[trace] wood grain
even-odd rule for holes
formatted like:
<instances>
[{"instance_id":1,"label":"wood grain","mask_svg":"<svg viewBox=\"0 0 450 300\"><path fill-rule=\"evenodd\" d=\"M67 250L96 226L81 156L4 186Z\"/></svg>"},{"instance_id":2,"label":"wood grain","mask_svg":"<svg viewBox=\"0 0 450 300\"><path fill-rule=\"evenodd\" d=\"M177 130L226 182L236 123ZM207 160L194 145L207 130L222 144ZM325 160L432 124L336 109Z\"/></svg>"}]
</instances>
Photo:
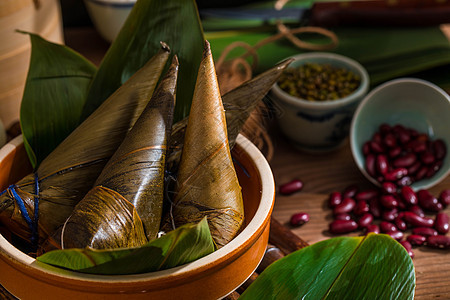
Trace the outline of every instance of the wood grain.
<instances>
[{"instance_id":1,"label":"wood grain","mask_svg":"<svg viewBox=\"0 0 450 300\"><path fill-rule=\"evenodd\" d=\"M277 187L296 178L304 181L304 187L301 192L287 196L277 194L273 213L273 217L289 228L290 216L297 212L306 212L310 214L310 221L301 227L294 228L290 227L292 231L308 243L312 244L335 236L328 233L328 225L331 221L331 211L327 206L328 194L333 191L341 191L350 184L356 184L362 188L373 187L359 171L353 161L348 143L336 152L318 155L307 154L293 148L279 133L277 129L273 128L271 133L275 147L275 155L270 163L273 171ZM415 256L413 260L416 273L416 300L435 299L450 299L450 251L425 247L413 248ZM450 188L450 175L444 181L428 190L436 197L442 190ZM346 235L355 236L361 234L361 231ZM450 215L450 206L444 211Z\"/></svg>"}]
</instances>

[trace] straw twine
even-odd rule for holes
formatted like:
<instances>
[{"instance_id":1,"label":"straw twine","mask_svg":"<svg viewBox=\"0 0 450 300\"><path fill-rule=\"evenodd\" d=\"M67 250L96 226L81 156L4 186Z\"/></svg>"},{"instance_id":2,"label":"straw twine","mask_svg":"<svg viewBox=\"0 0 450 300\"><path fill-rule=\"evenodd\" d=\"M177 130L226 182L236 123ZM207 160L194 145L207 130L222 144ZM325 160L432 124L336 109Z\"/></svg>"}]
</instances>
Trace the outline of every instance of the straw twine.
<instances>
[{"instance_id":1,"label":"straw twine","mask_svg":"<svg viewBox=\"0 0 450 300\"><path fill-rule=\"evenodd\" d=\"M225 48L216 63L216 69L221 93L223 94L235 88L244 82L250 80L258 63L257 49L267 44L272 43L280 39L286 38L297 47L301 49L320 51L334 49L338 43L338 37L332 32L326 29L319 27L308 26L291 29L286 26L278 19L275 23L279 33L261 40L253 46L241 41L237 41L232 43ZM244 125L241 133L254 143L264 154L269 162L273 156L273 145L269 135L265 127L266 123L264 117L267 108L262 101L251 115ZM302 41L294 35L302 33L317 33L325 36L330 39L330 43L326 44L315 44ZM238 57L228 60L225 59L231 51L239 47L243 48L248 51ZM289 0L278 0L275 4L276 10L281 10ZM245 58L252 56L252 63L251 66Z\"/></svg>"}]
</instances>

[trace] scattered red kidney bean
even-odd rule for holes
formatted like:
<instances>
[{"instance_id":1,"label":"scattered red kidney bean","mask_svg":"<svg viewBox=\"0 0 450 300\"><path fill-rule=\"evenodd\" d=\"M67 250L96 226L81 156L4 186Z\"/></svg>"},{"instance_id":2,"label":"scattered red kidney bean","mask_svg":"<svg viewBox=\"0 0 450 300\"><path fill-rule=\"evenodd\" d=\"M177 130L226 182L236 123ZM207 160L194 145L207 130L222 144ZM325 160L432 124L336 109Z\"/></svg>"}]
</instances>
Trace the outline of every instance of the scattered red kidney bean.
<instances>
[{"instance_id":1,"label":"scattered red kidney bean","mask_svg":"<svg viewBox=\"0 0 450 300\"><path fill-rule=\"evenodd\" d=\"M386 210L382 211L381 214L381 219L389 222L395 221L394 220L398 215L398 210L396 208L392 208L394 209Z\"/></svg>"},{"instance_id":2,"label":"scattered red kidney bean","mask_svg":"<svg viewBox=\"0 0 450 300\"><path fill-rule=\"evenodd\" d=\"M439 248L444 249L450 249L450 236L439 235L436 235L432 236L428 236L427 239L427 245L431 247Z\"/></svg>"},{"instance_id":3,"label":"scattered red kidney bean","mask_svg":"<svg viewBox=\"0 0 450 300\"><path fill-rule=\"evenodd\" d=\"M421 207L417 205L413 205L409 207L408 210L421 217L425 217L425 214Z\"/></svg>"},{"instance_id":4,"label":"scattered red kidney bean","mask_svg":"<svg viewBox=\"0 0 450 300\"><path fill-rule=\"evenodd\" d=\"M385 221L381 221L379 225L380 229L381 232L385 233L395 231L397 231L397 227L392 223Z\"/></svg>"},{"instance_id":5,"label":"scattered red kidney bean","mask_svg":"<svg viewBox=\"0 0 450 300\"><path fill-rule=\"evenodd\" d=\"M419 235L427 237L431 235L438 235L438 233L435 229L428 227L417 227L412 229L412 234L415 235Z\"/></svg>"},{"instance_id":6,"label":"scattered red kidney bean","mask_svg":"<svg viewBox=\"0 0 450 300\"><path fill-rule=\"evenodd\" d=\"M441 203L439 203L439 200L431 194L430 194L428 190L426 190L422 189L417 192L418 202L419 200L419 205L426 210L430 211L437 212L443 209L443 207Z\"/></svg>"},{"instance_id":7,"label":"scattered red kidney bean","mask_svg":"<svg viewBox=\"0 0 450 300\"><path fill-rule=\"evenodd\" d=\"M346 187L342 193L342 197L345 198L354 198L357 193L359 189L357 185L351 185L347 187Z\"/></svg>"},{"instance_id":8,"label":"scattered red kidney bean","mask_svg":"<svg viewBox=\"0 0 450 300\"><path fill-rule=\"evenodd\" d=\"M394 223L398 230L402 231L406 231L407 229L407 225L405 221L401 218L398 216L394 219Z\"/></svg>"},{"instance_id":9,"label":"scattered red kidney bean","mask_svg":"<svg viewBox=\"0 0 450 300\"><path fill-rule=\"evenodd\" d=\"M398 241L401 241L402 240L404 236L403 232L399 231L389 231L391 232L386 232L386 234L390 236L394 239Z\"/></svg>"},{"instance_id":10,"label":"scattered red kidney bean","mask_svg":"<svg viewBox=\"0 0 450 300\"><path fill-rule=\"evenodd\" d=\"M439 198L440 204L441 202L443 206L446 207L449 205L450 205L450 189L445 189L447 190L444 190L440 193Z\"/></svg>"},{"instance_id":11,"label":"scattered red kidney bean","mask_svg":"<svg viewBox=\"0 0 450 300\"><path fill-rule=\"evenodd\" d=\"M373 221L373 217L370 213L366 213L360 217L358 221L358 224L359 228L364 228L370 225Z\"/></svg>"},{"instance_id":12,"label":"scattered red kidney bean","mask_svg":"<svg viewBox=\"0 0 450 300\"><path fill-rule=\"evenodd\" d=\"M355 221L351 220L347 221L343 220L334 220L329 226L329 231L334 234L341 234L348 233L354 231L358 228L358 224Z\"/></svg>"},{"instance_id":13,"label":"scattered red kidney bean","mask_svg":"<svg viewBox=\"0 0 450 300\"><path fill-rule=\"evenodd\" d=\"M442 213L437 213L435 220L434 227L440 234L444 234L444 235L449 232L449 218L447 214L440 212Z\"/></svg>"},{"instance_id":14,"label":"scattered red kidney bean","mask_svg":"<svg viewBox=\"0 0 450 300\"><path fill-rule=\"evenodd\" d=\"M374 217L375 218L380 218L381 216L381 207L377 198L375 197L371 199L369 199L369 211Z\"/></svg>"},{"instance_id":15,"label":"scattered red kidney bean","mask_svg":"<svg viewBox=\"0 0 450 300\"><path fill-rule=\"evenodd\" d=\"M367 189L369 190L364 190L360 192L359 192L355 195L355 199L358 201L362 201L363 200L367 201L374 197L378 196L379 192L375 189Z\"/></svg>"},{"instance_id":16,"label":"scattered red kidney bean","mask_svg":"<svg viewBox=\"0 0 450 300\"><path fill-rule=\"evenodd\" d=\"M341 203L334 207L333 211L335 215L338 214L347 213L351 212L354 208L356 204L356 202L351 198L344 198Z\"/></svg>"},{"instance_id":17,"label":"scattered red kidney bean","mask_svg":"<svg viewBox=\"0 0 450 300\"><path fill-rule=\"evenodd\" d=\"M405 248L408 253L408 254L412 259L414 256L414 254L412 250L412 246L410 242L406 240L402 241L400 241L400 244Z\"/></svg>"},{"instance_id":18,"label":"scattered red kidney bean","mask_svg":"<svg viewBox=\"0 0 450 300\"><path fill-rule=\"evenodd\" d=\"M396 198L395 200L395 197L391 195L381 195L379 199L381 205L386 208L389 209L393 209L397 207L398 207L398 202Z\"/></svg>"},{"instance_id":19,"label":"scattered red kidney bean","mask_svg":"<svg viewBox=\"0 0 450 300\"><path fill-rule=\"evenodd\" d=\"M308 222L310 218L309 214L308 213L300 212L301 213L296 213L291 216L290 223L293 226L300 226Z\"/></svg>"},{"instance_id":20,"label":"scattered red kidney bean","mask_svg":"<svg viewBox=\"0 0 450 300\"><path fill-rule=\"evenodd\" d=\"M328 203L331 208L335 207L341 203L343 198L340 192L332 192L329 196L329 198Z\"/></svg>"},{"instance_id":21,"label":"scattered red kidney bean","mask_svg":"<svg viewBox=\"0 0 450 300\"><path fill-rule=\"evenodd\" d=\"M281 194L285 195L289 195L299 191L303 188L303 183L301 180L295 179L283 185L281 185L279 190Z\"/></svg>"},{"instance_id":22,"label":"scattered red kidney bean","mask_svg":"<svg viewBox=\"0 0 450 300\"><path fill-rule=\"evenodd\" d=\"M369 206L366 201L362 200L364 201L360 201L356 202L356 204L353 210L353 213L358 216L360 216L364 214L369 212Z\"/></svg>"},{"instance_id":23,"label":"scattered red kidney bean","mask_svg":"<svg viewBox=\"0 0 450 300\"><path fill-rule=\"evenodd\" d=\"M366 231L365 233L367 234L372 232L373 233L379 234L380 232L379 226L375 224L371 224L366 227Z\"/></svg>"},{"instance_id":24,"label":"scattered red kidney bean","mask_svg":"<svg viewBox=\"0 0 450 300\"><path fill-rule=\"evenodd\" d=\"M427 238L425 236L414 234L407 236L407 241L411 243L410 244L417 246L423 245L426 242Z\"/></svg>"},{"instance_id":25,"label":"scattered red kidney bean","mask_svg":"<svg viewBox=\"0 0 450 300\"><path fill-rule=\"evenodd\" d=\"M405 212L404 212L402 217L404 221L414 227L433 227L434 223L434 220L430 218L425 217L421 217L411 212L407 211Z\"/></svg>"},{"instance_id":26,"label":"scattered red kidney bean","mask_svg":"<svg viewBox=\"0 0 450 300\"><path fill-rule=\"evenodd\" d=\"M413 189L409 186L402 186L401 190L400 191L401 194L403 199L405 200L407 204L412 205L417 205L418 203L418 199L416 194Z\"/></svg>"},{"instance_id":27,"label":"scattered red kidney bean","mask_svg":"<svg viewBox=\"0 0 450 300\"><path fill-rule=\"evenodd\" d=\"M334 216L334 219L339 220L353 220L352 216L350 214L346 213L341 213L343 214L338 214Z\"/></svg>"},{"instance_id":28,"label":"scattered red kidney bean","mask_svg":"<svg viewBox=\"0 0 450 300\"><path fill-rule=\"evenodd\" d=\"M382 184L382 188L383 192L387 193L388 194L394 194L397 190L397 185L391 182L383 182Z\"/></svg>"}]
</instances>

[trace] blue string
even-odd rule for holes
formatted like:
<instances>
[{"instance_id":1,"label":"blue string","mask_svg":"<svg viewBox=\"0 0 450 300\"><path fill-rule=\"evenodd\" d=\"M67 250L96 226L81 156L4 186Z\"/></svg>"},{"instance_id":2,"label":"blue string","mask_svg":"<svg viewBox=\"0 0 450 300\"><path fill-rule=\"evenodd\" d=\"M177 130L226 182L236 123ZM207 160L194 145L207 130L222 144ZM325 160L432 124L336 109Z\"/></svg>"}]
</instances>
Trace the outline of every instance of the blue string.
<instances>
[{"instance_id":1,"label":"blue string","mask_svg":"<svg viewBox=\"0 0 450 300\"><path fill-rule=\"evenodd\" d=\"M26 208L24 202L19 195L16 190L16 185L10 185L7 189L0 193L0 196L6 193L8 190L12 192L13 197L17 204L22 215L30 229L31 233L31 241L34 246L37 246L38 238L38 229L39 207L39 180L37 175L35 172L34 177L35 188L34 205L34 222L30 217Z\"/></svg>"}]
</instances>

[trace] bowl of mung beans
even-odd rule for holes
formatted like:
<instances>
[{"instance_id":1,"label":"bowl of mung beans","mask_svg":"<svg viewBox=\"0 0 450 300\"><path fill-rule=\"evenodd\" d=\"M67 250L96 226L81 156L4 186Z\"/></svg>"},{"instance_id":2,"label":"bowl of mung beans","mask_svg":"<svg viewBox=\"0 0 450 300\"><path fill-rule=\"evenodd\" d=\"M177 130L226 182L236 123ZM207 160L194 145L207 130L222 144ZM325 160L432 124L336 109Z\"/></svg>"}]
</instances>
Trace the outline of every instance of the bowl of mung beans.
<instances>
[{"instance_id":1,"label":"bowl of mung beans","mask_svg":"<svg viewBox=\"0 0 450 300\"><path fill-rule=\"evenodd\" d=\"M277 121L281 131L295 147L308 152L327 152L339 148L347 139L353 114L358 104L366 94L369 88L369 75L363 66L353 59L339 54L323 52L312 52L293 56L294 60L271 89L270 98L276 112Z\"/></svg>"}]
</instances>

